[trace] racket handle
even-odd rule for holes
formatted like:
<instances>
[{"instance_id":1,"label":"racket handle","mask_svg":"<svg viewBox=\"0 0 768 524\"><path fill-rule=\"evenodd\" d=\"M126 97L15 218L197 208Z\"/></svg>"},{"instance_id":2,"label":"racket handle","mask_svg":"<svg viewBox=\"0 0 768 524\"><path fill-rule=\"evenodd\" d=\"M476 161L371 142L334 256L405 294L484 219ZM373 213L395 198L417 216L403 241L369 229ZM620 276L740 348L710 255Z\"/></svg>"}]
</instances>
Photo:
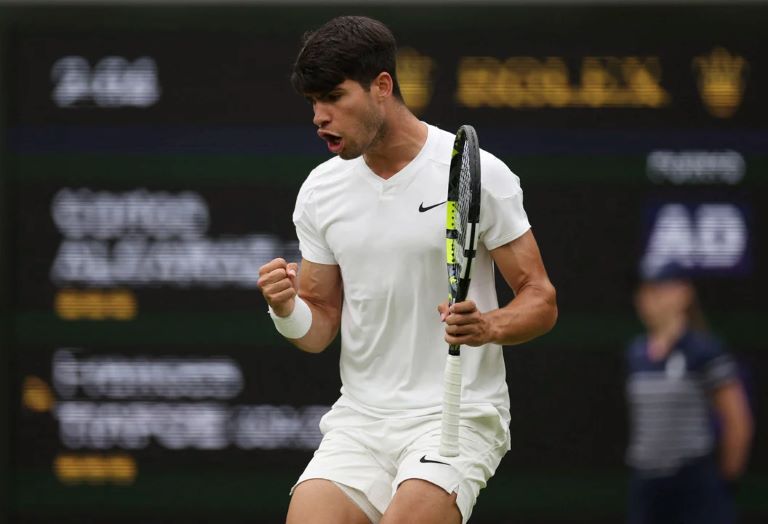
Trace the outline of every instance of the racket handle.
<instances>
[{"instance_id":1,"label":"racket handle","mask_svg":"<svg viewBox=\"0 0 768 524\"><path fill-rule=\"evenodd\" d=\"M439 450L439 454L445 457L454 457L459 455L459 433L460 411L461 387L462 383L461 364L461 359L460 355L452 355L448 354L447 360L444 372L444 389L441 438Z\"/></svg>"}]
</instances>

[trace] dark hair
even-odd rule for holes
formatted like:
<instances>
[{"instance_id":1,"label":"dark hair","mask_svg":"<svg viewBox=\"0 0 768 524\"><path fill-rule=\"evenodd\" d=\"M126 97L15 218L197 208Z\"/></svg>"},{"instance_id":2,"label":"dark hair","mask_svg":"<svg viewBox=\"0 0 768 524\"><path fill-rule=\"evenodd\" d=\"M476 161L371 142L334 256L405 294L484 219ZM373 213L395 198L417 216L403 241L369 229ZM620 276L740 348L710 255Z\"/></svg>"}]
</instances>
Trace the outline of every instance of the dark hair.
<instances>
[{"instance_id":1,"label":"dark hair","mask_svg":"<svg viewBox=\"0 0 768 524\"><path fill-rule=\"evenodd\" d=\"M302 41L302 47L293 66L291 82L295 90L301 94L314 93L327 93L340 83L347 79L357 81L368 91L372 82L381 72L388 72L393 80L393 94L397 99L402 100L396 76L396 42L392 33L383 23L367 17L359 16L342 16L330 20L318 29L304 34Z\"/></svg>"}]
</instances>

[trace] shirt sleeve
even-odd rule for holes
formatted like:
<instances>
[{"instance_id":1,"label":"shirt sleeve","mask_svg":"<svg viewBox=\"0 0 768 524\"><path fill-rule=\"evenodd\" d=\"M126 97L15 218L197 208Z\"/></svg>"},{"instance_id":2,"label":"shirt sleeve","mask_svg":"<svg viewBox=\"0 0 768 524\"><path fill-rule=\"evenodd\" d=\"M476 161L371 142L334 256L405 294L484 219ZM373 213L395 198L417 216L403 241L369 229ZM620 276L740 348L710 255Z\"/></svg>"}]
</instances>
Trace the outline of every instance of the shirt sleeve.
<instances>
[{"instance_id":1,"label":"shirt sleeve","mask_svg":"<svg viewBox=\"0 0 768 524\"><path fill-rule=\"evenodd\" d=\"M718 341L712 339L703 352L703 357L700 370L701 376L705 389L710 392L715 390L726 383L732 381L738 377L738 372L735 360L726 352L722 344Z\"/></svg>"},{"instance_id":2,"label":"shirt sleeve","mask_svg":"<svg viewBox=\"0 0 768 524\"><path fill-rule=\"evenodd\" d=\"M306 181L298 193L293 218L302 258L311 262L333 265L337 264L336 260L322 233L317 221L316 210L312 189L308 187L308 183Z\"/></svg>"},{"instance_id":3,"label":"shirt sleeve","mask_svg":"<svg viewBox=\"0 0 768 524\"><path fill-rule=\"evenodd\" d=\"M481 240L487 249L491 250L501 246L519 237L531 228L523 204L523 195L519 179L501 160L483 151L481 155L481 216L480 220Z\"/></svg>"}]
</instances>

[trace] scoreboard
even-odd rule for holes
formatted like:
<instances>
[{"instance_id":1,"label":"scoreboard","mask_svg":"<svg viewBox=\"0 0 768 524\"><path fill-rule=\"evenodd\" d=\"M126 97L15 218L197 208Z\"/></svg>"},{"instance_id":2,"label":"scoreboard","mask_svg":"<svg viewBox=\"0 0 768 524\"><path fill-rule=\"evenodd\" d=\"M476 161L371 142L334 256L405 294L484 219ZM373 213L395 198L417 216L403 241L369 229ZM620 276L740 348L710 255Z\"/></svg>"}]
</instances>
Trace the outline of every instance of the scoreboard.
<instances>
[{"instance_id":1,"label":"scoreboard","mask_svg":"<svg viewBox=\"0 0 768 524\"><path fill-rule=\"evenodd\" d=\"M338 396L338 344L321 355L302 354L276 334L256 285L259 266L274 257L301 258L290 218L296 194L307 172L329 156L313 131L311 109L287 81L301 35L348 8L254 5L247 7L65 7L9 8L0 13L2 144L0 163L2 304L2 367L11 390L2 408L7 429L9 514L15 522L281 522L290 488L320 440L318 421ZM768 62L761 48L768 12L765 6L581 7L381 5L353 10L387 22L400 42L397 72L406 103L421 119L449 130L468 122L476 127L483 148L502 158L521 179L528 212L560 303L560 322L551 334L506 353L512 408L513 448L477 507L475 520L490 523L522 516L563 523L570 518L614 521L622 515L624 423L622 348L638 328L630 301L638 266L678 261L695 274L710 322L752 374L766 368L764 271L768 152ZM746 517L768 514L759 492L767 469L765 451L754 450L752 471L741 495ZM578 513L570 509L574 496L583 501ZM752 397L766 398L758 384Z\"/></svg>"}]
</instances>

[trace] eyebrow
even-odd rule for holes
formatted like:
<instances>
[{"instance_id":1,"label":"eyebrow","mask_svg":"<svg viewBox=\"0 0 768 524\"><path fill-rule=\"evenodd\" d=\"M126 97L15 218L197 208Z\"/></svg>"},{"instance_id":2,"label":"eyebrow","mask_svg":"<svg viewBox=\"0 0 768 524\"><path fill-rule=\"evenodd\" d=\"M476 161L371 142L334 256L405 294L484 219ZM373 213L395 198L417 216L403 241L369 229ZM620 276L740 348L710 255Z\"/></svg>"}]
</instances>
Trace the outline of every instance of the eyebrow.
<instances>
[{"instance_id":1,"label":"eyebrow","mask_svg":"<svg viewBox=\"0 0 768 524\"><path fill-rule=\"evenodd\" d=\"M339 86L335 86L328 90L322 92L316 93L307 93L303 96L307 101L311 102L314 100L321 100L335 93L341 94L345 92L344 88Z\"/></svg>"}]
</instances>

